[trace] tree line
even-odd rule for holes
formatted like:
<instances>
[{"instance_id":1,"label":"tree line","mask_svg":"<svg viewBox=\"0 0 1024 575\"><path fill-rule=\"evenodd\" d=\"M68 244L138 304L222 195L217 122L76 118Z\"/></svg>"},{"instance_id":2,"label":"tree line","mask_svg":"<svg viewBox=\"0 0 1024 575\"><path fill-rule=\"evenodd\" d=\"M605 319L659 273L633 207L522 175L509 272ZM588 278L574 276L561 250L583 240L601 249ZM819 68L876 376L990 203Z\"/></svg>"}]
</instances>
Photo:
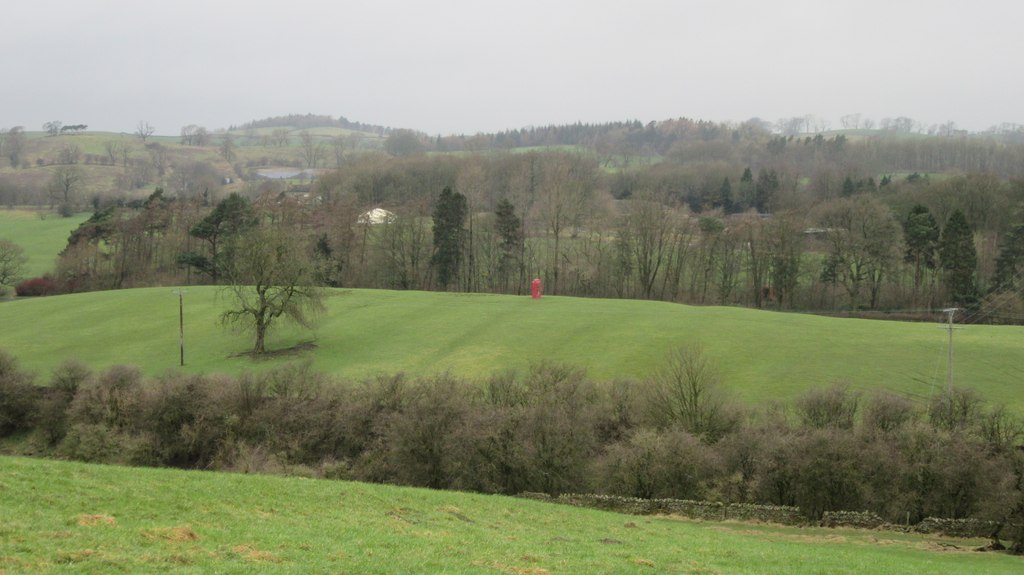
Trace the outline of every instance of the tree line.
<instances>
[{"instance_id":1,"label":"tree line","mask_svg":"<svg viewBox=\"0 0 1024 575\"><path fill-rule=\"evenodd\" d=\"M596 382L574 367L550 364L535 365L524 373L504 372L475 382L444 375L411 378L398 373L362 381L336 381L300 363L238 376L169 374L148 379L133 367L117 366L97 373L72 360L55 367L47 385L37 387L11 356L0 352L0 437L18 436L35 453L86 461L246 472L279 473L493 493L598 493L645 498L670 498L797 506L810 518L819 520L825 511L869 510L894 523L917 522L927 517L995 520L994 535L1012 540L1019 553L1024 533L1024 453L1020 449L1022 422L1002 407L987 405L972 391L957 389L934 393L930 401L918 403L880 391L865 396L839 384L809 391L792 403L743 408L728 399L712 362L695 346L675 350L648 381Z\"/></svg>"},{"instance_id":2,"label":"tree line","mask_svg":"<svg viewBox=\"0 0 1024 575\"><path fill-rule=\"evenodd\" d=\"M278 189L216 199L209 191L154 192L147 200L97 202L98 210L69 240L52 279L68 291L163 284L218 283L222 280L208 263L217 258L218 242L233 235L232 229L208 229L208 219L229 205L252 205L303 244L300 253L312 262L314 283L325 286L524 293L533 277L542 278L546 293L557 295L642 298L681 302L815 311L922 310L961 307L976 321L1018 321L1023 317L1024 182L985 175L847 177L829 194L781 166L697 168L669 160L637 172L608 172L593 155L572 152L543 152L401 157L373 153L347 158L341 168L323 173L312 186L294 194ZM378 224L362 215L375 208L386 208L393 216Z\"/></svg>"}]
</instances>

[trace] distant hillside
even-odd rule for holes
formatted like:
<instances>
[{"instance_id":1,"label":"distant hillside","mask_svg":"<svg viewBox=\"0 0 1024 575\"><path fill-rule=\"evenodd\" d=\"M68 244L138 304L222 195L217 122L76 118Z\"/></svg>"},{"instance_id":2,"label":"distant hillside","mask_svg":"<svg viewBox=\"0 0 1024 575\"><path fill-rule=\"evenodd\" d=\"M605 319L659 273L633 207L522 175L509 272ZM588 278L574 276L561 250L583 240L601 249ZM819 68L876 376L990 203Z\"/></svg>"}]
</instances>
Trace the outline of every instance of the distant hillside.
<instances>
[{"instance_id":1,"label":"distant hillside","mask_svg":"<svg viewBox=\"0 0 1024 575\"><path fill-rule=\"evenodd\" d=\"M295 113L289 115L270 117L264 119L251 121L238 127L232 126L229 130L239 130L265 128L278 128L309 129L327 127L335 127L380 135L384 135L391 131L389 127L358 122L353 122L342 116L336 118L331 116L311 114L300 115Z\"/></svg>"}]
</instances>

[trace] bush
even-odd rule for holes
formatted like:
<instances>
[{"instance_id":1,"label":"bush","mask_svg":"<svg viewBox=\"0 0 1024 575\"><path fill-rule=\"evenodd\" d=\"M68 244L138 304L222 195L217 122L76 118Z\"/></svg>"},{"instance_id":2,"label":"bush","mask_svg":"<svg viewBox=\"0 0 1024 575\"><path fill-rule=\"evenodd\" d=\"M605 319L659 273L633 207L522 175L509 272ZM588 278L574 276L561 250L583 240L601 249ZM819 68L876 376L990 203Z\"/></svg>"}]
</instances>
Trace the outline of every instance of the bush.
<instances>
[{"instance_id":1,"label":"bush","mask_svg":"<svg viewBox=\"0 0 1024 575\"><path fill-rule=\"evenodd\" d=\"M74 360L68 360L60 364L52 373L49 387L44 388L44 394L39 403L36 424L36 435L45 447L52 447L57 445L66 435L68 428L68 413L71 404L78 390L92 375L90 369L82 363Z\"/></svg>"},{"instance_id":2,"label":"bush","mask_svg":"<svg viewBox=\"0 0 1024 575\"><path fill-rule=\"evenodd\" d=\"M849 430L853 428L860 395L850 391L848 385L841 383L837 383L827 388L810 390L796 401L796 409L804 427L812 429L836 429Z\"/></svg>"},{"instance_id":3,"label":"bush","mask_svg":"<svg viewBox=\"0 0 1024 575\"><path fill-rule=\"evenodd\" d=\"M137 443L133 438L125 433L101 424L89 424L81 423L73 425L58 446L56 452L59 456L80 461L95 463L128 463L132 461Z\"/></svg>"},{"instance_id":4,"label":"bush","mask_svg":"<svg viewBox=\"0 0 1024 575\"><path fill-rule=\"evenodd\" d=\"M48 276L42 276L28 279L18 283L15 287L16 294L20 297L30 297L56 295L60 292L60 286L54 279Z\"/></svg>"},{"instance_id":5,"label":"bush","mask_svg":"<svg viewBox=\"0 0 1024 575\"><path fill-rule=\"evenodd\" d=\"M412 390L409 400L400 412L392 413L386 420L383 440L376 447L384 450L391 480L408 485L417 485L438 489L451 487L452 469L456 466L451 439L471 409L468 400L468 385L447 375L434 378L417 381Z\"/></svg>"},{"instance_id":6,"label":"bush","mask_svg":"<svg viewBox=\"0 0 1024 575\"><path fill-rule=\"evenodd\" d=\"M142 373L138 368L125 366L114 366L104 373L90 380L80 387L70 407L69 413L71 423L76 424L104 425L111 428L120 429L128 428L140 415L142 399Z\"/></svg>"},{"instance_id":7,"label":"bush","mask_svg":"<svg viewBox=\"0 0 1024 575\"><path fill-rule=\"evenodd\" d=\"M870 430L886 433L897 431L902 428L913 420L915 413L914 405L910 400L882 390L872 395L865 406L862 418L863 426Z\"/></svg>"},{"instance_id":8,"label":"bush","mask_svg":"<svg viewBox=\"0 0 1024 575\"><path fill-rule=\"evenodd\" d=\"M682 430L659 432L651 430L639 430L626 440L610 446L596 466L596 475L602 493L647 499L658 498L689 499L693 500L706 498L708 481L720 472L710 447L705 446L698 438Z\"/></svg>"},{"instance_id":9,"label":"bush","mask_svg":"<svg viewBox=\"0 0 1024 575\"><path fill-rule=\"evenodd\" d=\"M146 393L141 406L142 416L137 427L146 435L147 455L150 464L184 467L204 467L214 460L226 433L226 422L229 415L222 407L211 400L210 381L200 376L169 375L161 378L155 387Z\"/></svg>"},{"instance_id":10,"label":"bush","mask_svg":"<svg viewBox=\"0 0 1024 575\"><path fill-rule=\"evenodd\" d=\"M0 437L31 429L35 419L40 395L39 389L32 384L32 375L20 370L14 357L0 349Z\"/></svg>"}]
</instances>

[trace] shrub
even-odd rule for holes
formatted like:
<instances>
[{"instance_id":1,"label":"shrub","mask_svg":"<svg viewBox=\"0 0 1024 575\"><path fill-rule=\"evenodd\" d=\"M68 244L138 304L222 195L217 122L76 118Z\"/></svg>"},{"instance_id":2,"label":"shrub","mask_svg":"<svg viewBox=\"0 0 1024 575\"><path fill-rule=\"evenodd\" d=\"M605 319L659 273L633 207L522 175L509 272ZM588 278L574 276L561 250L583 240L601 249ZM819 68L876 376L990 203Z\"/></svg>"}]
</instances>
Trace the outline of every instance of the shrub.
<instances>
[{"instance_id":1,"label":"shrub","mask_svg":"<svg viewBox=\"0 0 1024 575\"><path fill-rule=\"evenodd\" d=\"M114 366L104 373L90 380L78 389L69 411L72 424L98 424L113 428L122 429L127 428L139 417L142 398L142 373L138 368L125 366Z\"/></svg>"},{"instance_id":2,"label":"shrub","mask_svg":"<svg viewBox=\"0 0 1024 575\"><path fill-rule=\"evenodd\" d=\"M648 499L654 498L701 499L707 495L707 481L719 473L718 467L710 447L705 446L698 438L682 430L659 432L651 430L640 430L625 440L610 446L598 463L596 475L603 493Z\"/></svg>"},{"instance_id":3,"label":"shrub","mask_svg":"<svg viewBox=\"0 0 1024 575\"><path fill-rule=\"evenodd\" d=\"M652 422L661 429L679 427L710 442L715 441L735 429L738 424L739 414L725 395L718 369L698 345L689 345L674 350L669 354L665 363L649 380L646 387L648 395L648 414Z\"/></svg>"},{"instance_id":4,"label":"shrub","mask_svg":"<svg viewBox=\"0 0 1024 575\"><path fill-rule=\"evenodd\" d=\"M229 416L222 407L211 400L210 381L200 376L173 375L162 376L153 389L146 392L140 407L142 414L137 426L146 436L147 456L152 464L185 467L202 467L213 461L227 432L225 422Z\"/></svg>"},{"instance_id":5,"label":"shrub","mask_svg":"<svg viewBox=\"0 0 1024 575\"><path fill-rule=\"evenodd\" d=\"M66 435L57 447L56 452L59 456L76 460L95 463L130 463L137 442L130 436L125 433L101 424L78 423L70 427Z\"/></svg>"},{"instance_id":6,"label":"shrub","mask_svg":"<svg viewBox=\"0 0 1024 575\"><path fill-rule=\"evenodd\" d=\"M850 391L848 385L841 383L837 383L825 389L812 389L796 400L796 410L804 427L815 429L839 429L848 430L853 428L856 413L859 399L859 394Z\"/></svg>"},{"instance_id":7,"label":"shrub","mask_svg":"<svg viewBox=\"0 0 1024 575\"><path fill-rule=\"evenodd\" d=\"M6 352L0 350L0 437L30 429L36 415L39 398L39 389L32 385L32 378L31 374L21 371L18 366L15 358Z\"/></svg>"},{"instance_id":8,"label":"shrub","mask_svg":"<svg viewBox=\"0 0 1024 575\"><path fill-rule=\"evenodd\" d=\"M30 297L54 295L60 293L60 286L54 279L48 276L42 276L28 279L18 283L15 287L16 294L21 297Z\"/></svg>"},{"instance_id":9,"label":"shrub","mask_svg":"<svg viewBox=\"0 0 1024 575\"><path fill-rule=\"evenodd\" d=\"M910 400L885 391L881 391L873 394L867 402L865 406L862 418L864 427L870 430L886 433L900 429L913 420L915 413L914 405Z\"/></svg>"},{"instance_id":10,"label":"shrub","mask_svg":"<svg viewBox=\"0 0 1024 575\"><path fill-rule=\"evenodd\" d=\"M470 408L468 400L468 387L462 382L445 374L431 379L417 381L407 403L400 412L394 413L387 419L383 440L377 447L384 450L391 478L403 484L424 486L437 489L450 487L452 475L451 471L455 464L450 438L460 426Z\"/></svg>"},{"instance_id":11,"label":"shrub","mask_svg":"<svg viewBox=\"0 0 1024 575\"><path fill-rule=\"evenodd\" d=\"M936 429L953 432L967 429L979 423L980 411L982 400L975 391L970 389L953 388L940 395L934 397L929 405L928 412L929 423Z\"/></svg>"}]
</instances>

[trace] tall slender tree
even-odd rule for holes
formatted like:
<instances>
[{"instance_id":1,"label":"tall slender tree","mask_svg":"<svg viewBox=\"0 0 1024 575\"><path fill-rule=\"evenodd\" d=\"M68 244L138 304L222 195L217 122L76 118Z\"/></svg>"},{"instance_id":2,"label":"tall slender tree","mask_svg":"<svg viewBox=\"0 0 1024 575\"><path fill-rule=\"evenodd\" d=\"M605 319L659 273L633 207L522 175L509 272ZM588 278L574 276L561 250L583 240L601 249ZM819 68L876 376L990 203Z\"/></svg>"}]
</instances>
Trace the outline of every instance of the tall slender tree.
<instances>
[{"instance_id":1,"label":"tall slender tree","mask_svg":"<svg viewBox=\"0 0 1024 575\"><path fill-rule=\"evenodd\" d=\"M497 264L497 272L500 289L503 293L508 291L510 279L522 262L521 257L523 238L521 219L517 216L515 206L507 199L501 199L495 208L495 225L499 243L499 254Z\"/></svg>"},{"instance_id":2,"label":"tall slender tree","mask_svg":"<svg viewBox=\"0 0 1024 575\"><path fill-rule=\"evenodd\" d=\"M972 231L963 212L956 209L949 217L942 231L939 246L939 252L941 267L944 273L944 282L951 302L960 305L969 305L975 303L978 297L976 282L977 254Z\"/></svg>"},{"instance_id":3,"label":"tall slender tree","mask_svg":"<svg viewBox=\"0 0 1024 575\"><path fill-rule=\"evenodd\" d=\"M433 213L433 228L434 250L431 262L437 274L437 282L442 289L447 289L450 284L457 282L462 258L465 239L465 231L464 227L468 209L465 196L457 192L453 192L450 187L444 187L435 205Z\"/></svg>"},{"instance_id":4,"label":"tall slender tree","mask_svg":"<svg viewBox=\"0 0 1024 575\"><path fill-rule=\"evenodd\" d=\"M1024 223L1015 225L1010 233L1005 237L996 260L996 267L993 279L993 289L1005 291L1024 290Z\"/></svg>"},{"instance_id":5,"label":"tall slender tree","mask_svg":"<svg viewBox=\"0 0 1024 575\"><path fill-rule=\"evenodd\" d=\"M917 302L926 279L930 272L936 268L938 260L938 245L940 234L939 226L927 207L917 203L911 210L903 224L905 251L904 260L913 266L914 272L914 282L911 306L917 307Z\"/></svg>"}]
</instances>

